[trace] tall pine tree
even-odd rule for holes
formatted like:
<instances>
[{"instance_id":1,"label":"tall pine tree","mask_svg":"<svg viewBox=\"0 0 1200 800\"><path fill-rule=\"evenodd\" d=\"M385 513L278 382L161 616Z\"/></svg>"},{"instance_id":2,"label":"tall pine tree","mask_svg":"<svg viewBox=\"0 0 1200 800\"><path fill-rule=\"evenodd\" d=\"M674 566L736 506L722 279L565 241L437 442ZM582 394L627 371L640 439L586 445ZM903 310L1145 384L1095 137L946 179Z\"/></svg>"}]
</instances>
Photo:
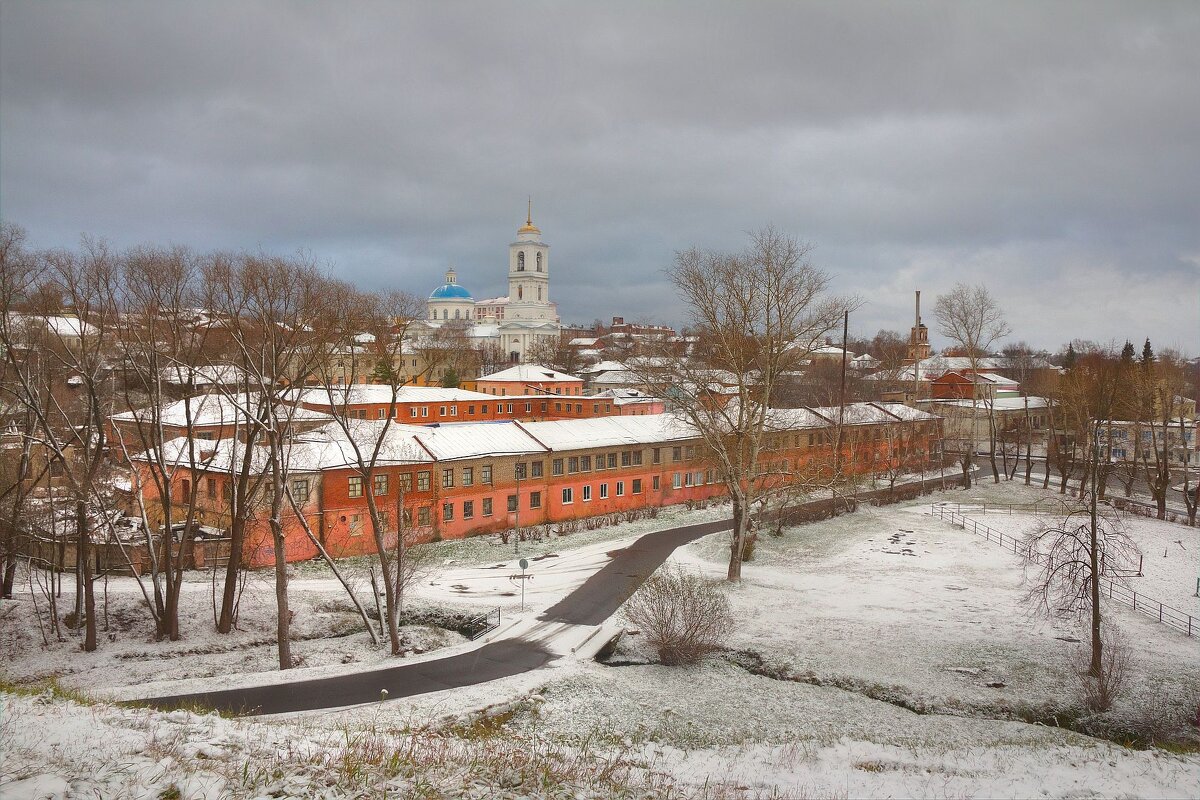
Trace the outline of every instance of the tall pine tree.
<instances>
[{"instance_id":1,"label":"tall pine tree","mask_svg":"<svg viewBox=\"0 0 1200 800\"><path fill-rule=\"evenodd\" d=\"M1155 359L1150 340L1147 338L1144 344L1141 357L1141 364L1144 369L1148 370L1153 366Z\"/></svg>"},{"instance_id":2,"label":"tall pine tree","mask_svg":"<svg viewBox=\"0 0 1200 800\"><path fill-rule=\"evenodd\" d=\"M1133 364L1135 357L1135 349L1131 342L1127 340L1124 345L1121 355L1121 362L1124 364Z\"/></svg>"}]
</instances>

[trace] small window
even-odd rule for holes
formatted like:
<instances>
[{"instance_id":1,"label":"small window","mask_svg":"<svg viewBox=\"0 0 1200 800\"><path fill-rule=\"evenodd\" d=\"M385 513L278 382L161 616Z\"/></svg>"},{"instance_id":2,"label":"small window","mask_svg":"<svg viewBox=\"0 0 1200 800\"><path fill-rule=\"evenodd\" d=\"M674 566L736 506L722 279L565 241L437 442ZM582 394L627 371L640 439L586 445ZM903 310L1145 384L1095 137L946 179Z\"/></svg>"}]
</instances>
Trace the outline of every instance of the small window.
<instances>
[{"instance_id":1,"label":"small window","mask_svg":"<svg viewBox=\"0 0 1200 800\"><path fill-rule=\"evenodd\" d=\"M462 470L462 487L469 487L473 485L474 481L474 469L471 467L464 467Z\"/></svg>"},{"instance_id":2,"label":"small window","mask_svg":"<svg viewBox=\"0 0 1200 800\"><path fill-rule=\"evenodd\" d=\"M587 502L591 501L592 497L592 491L590 485L586 485L582 487L582 501Z\"/></svg>"},{"instance_id":3,"label":"small window","mask_svg":"<svg viewBox=\"0 0 1200 800\"><path fill-rule=\"evenodd\" d=\"M563 475L563 459L559 458L552 461L552 475L557 476Z\"/></svg>"},{"instance_id":4,"label":"small window","mask_svg":"<svg viewBox=\"0 0 1200 800\"><path fill-rule=\"evenodd\" d=\"M442 514L443 512L443 521L446 522L453 521L454 517L454 503L447 502L443 504Z\"/></svg>"},{"instance_id":5,"label":"small window","mask_svg":"<svg viewBox=\"0 0 1200 800\"><path fill-rule=\"evenodd\" d=\"M660 477L656 475L652 477L652 490L656 491L660 490Z\"/></svg>"},{"instance_id":6,"label":"small window","mask_svg":"<svg viewBox=\"0 0 1200 800\"><path fill-rule=\"evenodd\" d=\"M388 475L373 475L374 489L374 494L377 496L384 496L388 494Z\"/></svg>"},{"instance_id":7,"label":"small window","mask_svg":"<svg viewBox=\"0 0 1200 800\"><path fill-rule=\"evenodd\" d=\"M511 403L507 403L506 405L506 409L505 413L509 415L512 415L513 411L513 404Z\"/></svg>"},{"instance_id":8,"label":"small window","mask_svg":"<svg viewBox=\"0 0 1200 800\"><path fill-rule=\"evenodd\" d=\"M578 414L582 414L583 411L583 407L582 403L576 403L575 406L575 412Z\"/></svg>"},{"instance_id":9,"label":"small window","mask_svg":"<svg viewBox=\"0 0 1200 800\"><path fill-rule=\"evenodd\" d=\"M426 406L422 406L421 409L421 417L428 417L428 407Z\"/></svg>"},{"instance_id":10,"label":"small window","mask_svg":"<svg viewBox=\"0 0 1200 800\"><path fill-rule=\"evenodd\" d=\"M217 479L209 477L210 478L206 478L206 494L209 499L216 499L217 495Z\"/></svg>"},{"instance_id":11,"label":"small window","mask_svg":"<svg viewBox=\"0 0 1200 800\"><path fill-rule=\"evenodd\" d=\"M348 478L348 496L352 498L363 497L363 479L359 476L352 476Z\"/></svg>"},{"instance_id":12,"label":"small window","mask_svg":"<svg viewBox=\"0 0 1200 800\"><path fill-rule=\"evenodd\" d=\"M428 471L422 471L417 473L417 491L422 492L428 492L430 488L431 473Z\"/></svg>"},{"instance_id":13,"label":"small window","mask_svg":"<svg viewBox=\"0 0 1200 800\"><path fill-rule=\"evenodd\" d=\"M481 475L480 476L481 483L488 485L492 485L492 466L490 465L482 465L480 468Z\"/></svg>"},{"instance_id":14,"label":"small window","mask_svg":"<svg viewBox=\"0 0 1200 800\"><path fill-rule=\"evenodd\" d=\"M446 468L442 470L442 488L452 488L455 484L455 470L452 468Z\"/></svg>"},{"instance_id":15,"label":"small window","mask_svg":"<svg viewBox=\"0 0 1200 800\"><path fill-rule=\"evenodd\" d=\"M599 495L600 499L607 499L609 495L607 483L600 483L599 486Z\"/></svg>"},{"instance_id":16,"label":"small window","mask_svg":"<svg viewBox=\"0 0 1200 800\"><path fill-rule=\"evenodd\" d=\"M562 488L562 504L564 505L573 504L573 491L572 487Z\"/></svg>"},{"instance_id":17,"label":"small window","mask_svg":"<svg viewBox=\"0 0 1200 800\"><path fill-rule=\"evenodd\" d=\"M530 402L526 402L525 405L525 413L528 413L527 414L532 412L532 403Z\"/></svg>"},{"instance_id":18,"label":"small window","mask_svg":"<svg viewBox=\"0 0 1200 800\"><path fill-rule=\"evenodd\" d=\"M543 401L540 405L541 414L542 413L547 413L548 409L548 403Z\"/></svg>"},{"instance_id":19,"label":"small window","mask_svg":"<svg viewBox=\"0 0 1200 800\"><path fill-rule=\"evenodd\" d=\"M625 485L624 481L616 481L616 496L619 497L624 496L625 492Z\"/></svg>"},{"instance_id":20,"label":"small window","mask_svg":"<svg viewBox=\"0 0 1200 800\"><path fill-rule=\"evenodd\" d=\"M442 405L439 409L439 416L443 417L447 415L447 407Z\"/></svg>"},{"instance_id":21,"label":"small window","mask_svg":"<svg viewBox=\"0 0 1200 800\"><path fill-rule=\"evenodd\" d=\"M361 514L353 514L348 516L348 532L350 536L360 536L363 532L363 522Z\"/></svg>"},{"instance_id":22,"label":"small window","mask_svg":"<svg viewBox=\"0 0 1200 800\"><path fill-rule=\"evenodd\" d=\"M590 455L585 455L580 457L580 467L581 471L586 472L591 471L591 462L592 460Z\"/></svg>"},{"instance_id":23,"label":"small window","mask_svg":"<svg viewBox=\"0 0 1200 800\"><path fill-rule=\"evenodd\" d=\"M518 511L518 495L513 494L507 496L507 509L510 513Z\"/></svg>"},{"instance_id":24,"label":"small window","mask_svg":"<svg viewBox=\"0 0 1200 800\"><path fill-rule=\"evenodd\" d=\"M377 410L379 420L380 419L384 419L388 418L387 409L382 407Z\"/></svg>"},{"instance_id":25,"label":"small window","mask_svg":"<svg viewBox=\"0 0 1200 800\"><path fill-rule=\"evenodd\" d=\"M418 408L412 405L409 409L411 418L415 418L418 417Z\"/></svg>"},{"instance_id":26,"label":"small window","mask_svg":"<svg viewBox=\"0 0 1200 800\"><path fill-rule=\"evenodd\" d=\"M606 458L604 454L600 453L595 455L595 469L599 471L605 469L606 462Z\"/></svg>"},{"instance_id":27,"label":"small window","mask_svg":"<svg viewBox=\"0 0 1200 800\"><path fill-rule=\"evenodd\" d=\"M643 455L641 450L637 450L632 452L632 463L634 466L638 466L642 465L643 461Z\"/></svg>"},{"instance_id":28,"label":"small window","mask_svg":"<svg viewBox=\"0 0 1200 800\"><path fill-rule=\"evenodd\" d=\"M541 507L541 495L540 491L530 492L529 505L531 509L536 509Z\"/></svg>"},{"instance_id":29,"label":"small window","mask_svg":"<svg viewBox=\"0 0 1200 800\"><path fill-rule=\"evenodd\" d=\"M607 456L607 465L609 469L616 469L617 465L617 453L608 453Z\"/></svg>"},{"instance_id":30,"label":"small window","mask_svg":"<svg viewBox=\"0 0 1200 800\"><path fill-rule=\"evenodd\" d=\"M672 462L679 462L682 458L682 447L672 447Z\"/></svg>"},{"instance_id":31,"label":"small window","mask_svg":"<svg viewBox=\"0 0 1200 800\"><path fill-rule=\"evenodd\" d=\"M403 473L399 475L399 481L401 492L408 493L412 491L412 473Z\"/></svg>"},{"instance_id":32,"label":"small window","mask_svg":"<svg viewBox=\"0 0 1200 800\"><path fill-rule=\"evenodd\" d=\"M599 412L599 403L594 403L592 409L592 413L594 414L598 414Z\"/></svg>"},{"instance_id":33,"label":"small window","mask_svg":"<svg viewBox=\"0 0 1200 800\"><path fill-rule=\"evenodd\" d=\"M514 465L514 478L518 480L523 480L527 478L527 464L523 462L519 462Z\"/></svg>"},{"instance_id":34,"label":"small window","mask_svg":"<svg viewBox=\"0 0 1200 800\"><path fill-rule=\"evenodd\" d=\"M652 464L661 464L661 448L653 448L652 453Z\"/></svg>"},{"instance_id":35,"label":"small window","mask_svg":"<svg viewBox=\"0 0 1200 800\"><path fill-rule=\"evenodd\" d=\"M474 501L463 501L463 520L472 519L474 516Z\"/></svg>"},{"instance_id":36,"label":"small window","mask_svg":"<svg viewBox=\"0 0 1200 800\"><path fill-rule=\"evenodd\" d=\"M642 479L633 479L632 484L632 494L642 494Z\"/></svg>"},{"instance_id":37,"label":"small window","mask_svg":"<svg viewBox=\"0 0 1200 800\"><path fill-rule=\"evenodd\" d=\"M579 457L569 457L567 461L567 470L568 474L575 474L579 472Z\"/></svg>"},{"instance_id":38,"label":"small window","mask_svg":"<svg viewBox=\"0 0 1200 800\"><path fill-rule=\"evenodd\" d=\"M682 474L677 472L673 473L672 484L674 489L678 489L682 487Z\"/></svg>"},{"instance_id":39,"label":"small window","mask_svg":"<svg viewBox=\"0 0 1200 800\"><path fill-rule=\"evenodd\" d=\"M493 502L492 498L488 497L481 500L482 505L481 508L482 516L491 516L493 513Z\"/></svg>"},{"instance_id":40,"label":"small window","mask_svg":"<svg viewBox=\"0 0 1200 800\"><path fill-rule=\"evenodd\" d=\"M531 462L531 476L536 478L543 477L543 462L539 460Z\"/></svg>"}]
</instances>

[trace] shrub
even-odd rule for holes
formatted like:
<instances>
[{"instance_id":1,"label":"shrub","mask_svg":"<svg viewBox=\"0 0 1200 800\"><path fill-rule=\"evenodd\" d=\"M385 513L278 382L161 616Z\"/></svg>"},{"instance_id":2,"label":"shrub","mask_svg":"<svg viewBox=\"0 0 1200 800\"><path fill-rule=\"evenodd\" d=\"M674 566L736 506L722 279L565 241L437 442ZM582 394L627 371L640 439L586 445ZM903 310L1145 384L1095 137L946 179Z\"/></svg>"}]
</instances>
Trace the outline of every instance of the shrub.
<instances>
[{"instance_id":1,"label":"shrub","mask_svg":"<svg viewBox=\"0 0 1200 800\"><path fill-rule=\"evenodd\" d=\"M720 649L733 628L734 622L729 602L719 584L675 565L666 565L645 582L626 604L625 615L629 622L640 629L649 645L657 651L659 659L665 665L694 664L706 655Z\"/></svg>"},{"instance_id":2,"label":"shrub","mask_svg":"<svg viewBox=\"0 0 1200 800\"><path fill-rule=\"evenodd\" d=\"M1077 648L1073 667L1079 678L1081 695L1086 707L1093 711L1108 711L1124 687L1129 665L1130 649L1128 643L1115 627L1104 625L1101 631L1102 650L1100 676L1090 676L1090 646L1086 641Z\"/></svg>"}]
</instances>

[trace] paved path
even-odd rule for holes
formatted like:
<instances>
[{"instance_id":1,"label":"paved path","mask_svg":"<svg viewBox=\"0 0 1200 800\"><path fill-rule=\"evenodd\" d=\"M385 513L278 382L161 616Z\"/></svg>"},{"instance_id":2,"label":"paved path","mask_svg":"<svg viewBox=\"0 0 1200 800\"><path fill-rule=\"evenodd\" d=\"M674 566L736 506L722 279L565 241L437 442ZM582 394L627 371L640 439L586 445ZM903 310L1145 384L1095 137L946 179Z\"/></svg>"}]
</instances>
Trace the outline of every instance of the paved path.
<instances>
[{"instance_id":1,"label":"paved path","mask_svg":"<svg viewBox=\"0 0 1200 800\"><path fill-rule=\"evenodd\" d=\"M481 683L537 669L560 657L552 646L554 640L582 626L598 626L610 617L633 591L668 558L676 548L709 534L731 529L732 520L720 520L646 534L618 553L587 581L542 614L535 625L517 637L491 642L477 649L452 656L341 676L146 699L130 703L167 708L196 705L234 712L271 714L333 708L380 701L382 688L387 690L389 700Z\"/></svg>"}]
</instances>

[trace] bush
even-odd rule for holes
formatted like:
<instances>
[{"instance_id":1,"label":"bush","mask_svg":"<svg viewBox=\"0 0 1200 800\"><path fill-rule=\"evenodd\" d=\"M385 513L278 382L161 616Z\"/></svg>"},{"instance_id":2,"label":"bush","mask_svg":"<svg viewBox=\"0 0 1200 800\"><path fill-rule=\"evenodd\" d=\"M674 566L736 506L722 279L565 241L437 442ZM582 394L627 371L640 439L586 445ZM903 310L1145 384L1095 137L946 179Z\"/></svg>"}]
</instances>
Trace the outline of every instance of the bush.
<instances>
[{"instance_id":1,"label":"bush","mask_svg":"<svg viewBox=\"0 0 1200 800\"><path fill-rule=\"evenodd\" d=\"M648 644L656 650L660 661L666 665L694 664L706 655L722 648L724 641L733 629L734 621L729 602L719 584L675 565L666 565L646 581L626 604L625 615L629 622L641 630Z\"/></svg>"},{"instance_id":2,"label":"bush","mask_svg":"<svg viewBox=\"0 0 1200 800\"><path fill-rule=\"evenodd\" d=\"M1077 648L1073 666L1079 680L1082 699L1088 709L1099 712L1108 711L1117 697L1122 693L1127 676L1130 656L1130 648L1127 642L1114 626L1104 625L1101 630L1102 653L1101 658L1101 674L1097 677L1089 674L1091 653L1089 644L1085 641Z\"/></svg>"}]
</instances>

